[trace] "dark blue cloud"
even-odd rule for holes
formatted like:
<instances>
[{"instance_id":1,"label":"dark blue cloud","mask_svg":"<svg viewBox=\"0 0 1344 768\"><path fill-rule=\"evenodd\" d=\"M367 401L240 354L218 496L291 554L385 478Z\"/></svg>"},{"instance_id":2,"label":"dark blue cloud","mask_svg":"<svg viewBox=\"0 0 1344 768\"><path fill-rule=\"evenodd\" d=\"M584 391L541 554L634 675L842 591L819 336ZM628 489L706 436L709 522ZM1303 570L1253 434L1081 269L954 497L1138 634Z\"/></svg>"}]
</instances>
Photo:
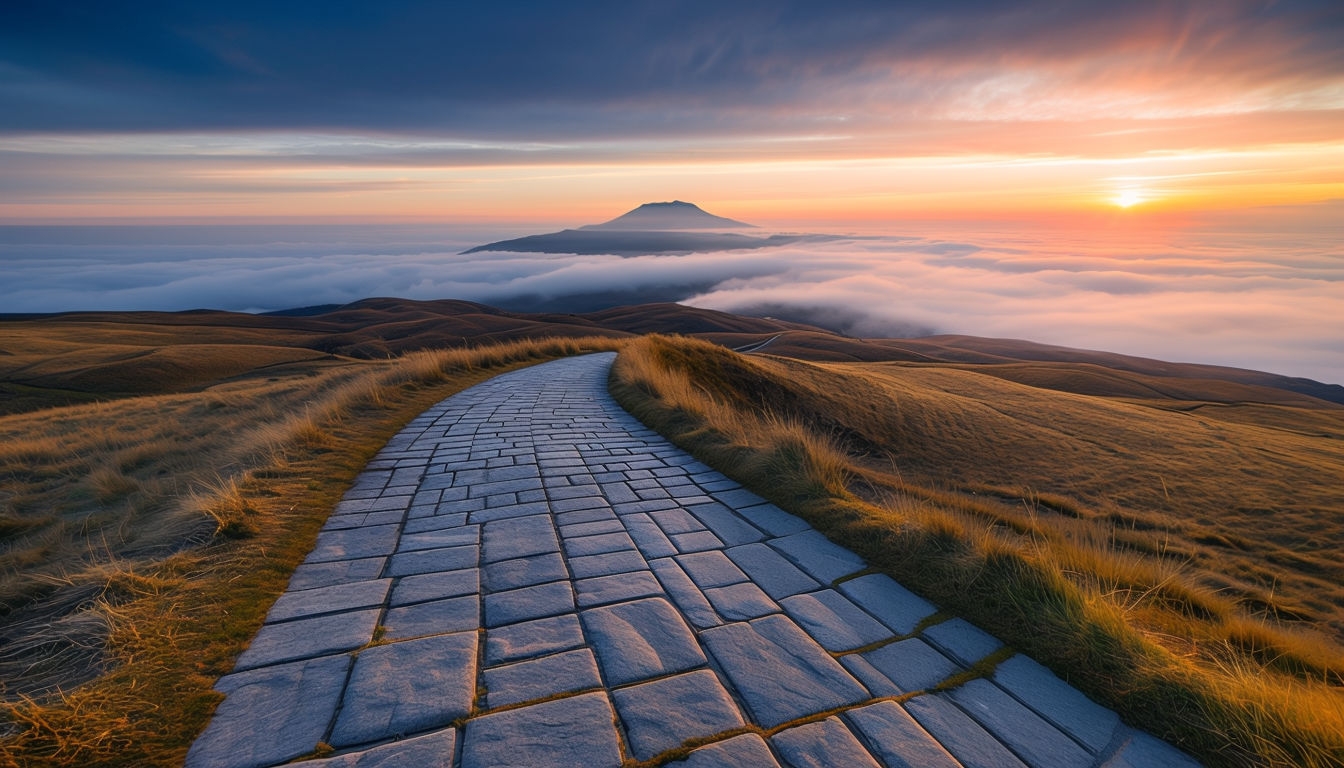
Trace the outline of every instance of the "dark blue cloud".
<instances>
[{"instance_id":1,"label":"dark blue cloud","mask_svg":"<svg viewBox=\"0 0 1344 768\"><path fill-rule=\"evenodd\" d=\"M1276 55L1256 58L1257 76L1287 77L1344 71L1344 6L1337 2L1232 3L1130 2L1004 4L958 0L934 3L850 2L456 2L66 2L9 0L0 23L0 132L261 128L404 130L469 133L507 129L515 135L579 135L608 125L612 133L671 134L692 123L710 132L769 124L771 108L802 108L824 114L837 84L861 83L905 66L953 75L958 67L1064 62L1092 56L1121 61L1138 40L1168 45L1171 65L1224 74L1248 51L1272 49Z\"/></svg>"}]
</instances>

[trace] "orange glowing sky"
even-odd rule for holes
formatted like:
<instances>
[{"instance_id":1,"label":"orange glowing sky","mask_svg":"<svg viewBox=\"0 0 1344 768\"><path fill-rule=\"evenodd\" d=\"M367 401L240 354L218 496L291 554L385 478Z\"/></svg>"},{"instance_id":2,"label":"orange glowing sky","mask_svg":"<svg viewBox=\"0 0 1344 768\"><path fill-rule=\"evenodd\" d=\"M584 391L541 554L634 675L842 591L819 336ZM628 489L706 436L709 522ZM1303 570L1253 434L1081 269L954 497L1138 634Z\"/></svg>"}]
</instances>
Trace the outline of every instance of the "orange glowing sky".
<instances>
[{"instance_id":1,"label":"orange glowing sky","mask_svg":"<svg viewBox=\"0 0 1344 768\"><path fill-rule=\"evenodd\" d=\"M349 9L315 22L251 3L196 7L120 22L135 34L109 41L98 3L59 17L29 8L0 36L0 220L12 223L70 220L324 219L573 224L605 219L639 202L677 198L696 201L722 214L769 224L858 226L911 218L1092 220L1123 214L1130 223L1288 206L1329 222L1344 194L1344 17L1338 2L1258 2L1091 4L949 2L939 11L840 3L827 5L674 3L655 9L596 3L561 13L543 3L522 14L476 9L447 19L434 4Z\"/></svg>"}]
</instances>

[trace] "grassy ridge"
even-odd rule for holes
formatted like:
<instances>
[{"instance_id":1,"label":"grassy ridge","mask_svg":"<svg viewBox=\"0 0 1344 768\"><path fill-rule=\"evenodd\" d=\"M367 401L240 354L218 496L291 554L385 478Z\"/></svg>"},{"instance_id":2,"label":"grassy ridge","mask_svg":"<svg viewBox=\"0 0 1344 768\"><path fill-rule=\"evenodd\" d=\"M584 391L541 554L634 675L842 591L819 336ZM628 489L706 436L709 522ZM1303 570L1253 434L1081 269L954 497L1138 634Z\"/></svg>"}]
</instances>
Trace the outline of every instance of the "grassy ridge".
<instances>
[{"instance_id":1,"label":"grassy ridge","mask_svg":"<svg viewBox=\"0 0 1344 768\"><path fill-rule=\"evenodd\" d=\"M1312 442L1252 414L1250 424L1197 420L1163 407L1044 391L953 369L821 365L741 355L691 340L648 337L624 349L613 371L612 391L626 408L706 461L781 504L890 574L1032 655L1137 725L1169 738L1212 765L1344 766L1344 659L1330 626L1334 596L1313 606L1293 596L1282 600L1239 568L1258 557L1228 558L1217 541L1235 534L1245 546L1280 547L1309 528L1322 549L1276 566L1286 581L1311 580L1344 541L1329 511L1339 503L1330 482L1344 466L1329 436ZM1279 500L1285 517L1215 514L1231 488ZM1166 489L1153 471L1166 463L1171 474ZM1321 415L1329 433L1337 413ZM1177 471L1181 460L1205 462Z\"/></svg>"},{"instance_id":2,"label":"grassy ridge","mask_svg":"<svg viewBox=\"0 0 1344 768\"><path fill-rule=\"evenodd\" d=\"M0 706L0 766L178 766L220 697L210 689L252 637L296 564L306 555L331 508L372 455L404 424L443 397L512 367L584 351L615 348L613 341L558 341L516 343L470 350L417 353L392 361L290 370L288 374L230 382L197 393L140 397L0 418L0 476L6 477L1 590L5 597L5 700Z\"/></svg>"}]
</instances>

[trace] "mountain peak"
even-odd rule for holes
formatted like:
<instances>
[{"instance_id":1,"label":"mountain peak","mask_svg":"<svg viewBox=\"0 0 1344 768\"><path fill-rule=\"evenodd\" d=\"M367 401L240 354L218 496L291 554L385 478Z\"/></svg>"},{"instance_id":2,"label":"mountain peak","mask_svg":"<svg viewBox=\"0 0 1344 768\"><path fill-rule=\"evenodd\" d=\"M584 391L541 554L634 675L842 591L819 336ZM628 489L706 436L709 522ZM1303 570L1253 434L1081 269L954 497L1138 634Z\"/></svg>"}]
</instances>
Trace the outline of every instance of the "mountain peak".
<instances>
[{"instance_id":1,"label":"mountain peak","mask_svg":"<svg viewBox=\"0 0 1344 768\"><path fill-rule=\"evenodd\" d=\"M754 225L710 214L693 203L675 200L668 202L654 202L646 203L612 220L599 224L586 226L581 229L644 230L661 230L750 228Z\"/></svg>"}]
</instances>

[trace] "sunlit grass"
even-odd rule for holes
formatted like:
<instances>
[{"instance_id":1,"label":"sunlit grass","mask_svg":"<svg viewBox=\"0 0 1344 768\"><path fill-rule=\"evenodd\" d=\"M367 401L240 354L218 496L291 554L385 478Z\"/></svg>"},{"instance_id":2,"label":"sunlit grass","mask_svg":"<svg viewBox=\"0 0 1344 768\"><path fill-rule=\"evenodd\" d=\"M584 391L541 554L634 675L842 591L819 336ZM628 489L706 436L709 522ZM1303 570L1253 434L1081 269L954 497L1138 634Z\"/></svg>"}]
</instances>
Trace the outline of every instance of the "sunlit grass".
<instances>
[{"instance_id":1,"label":"sunlit grass","mask_svg":"<svg viewBox=\"0 0 1344 768\"><path fill-rule=\"evenodd\" d=\"M1213 765L1335 766L1344 764L1344 657L1332 624L1338 617L1337 594L1306 600L1344 535L1318 523L1339 495L1331 480L1344 474L1344 458L1330 441L1199 419L1143 405L1030 388L962 371L856 364L820 365L740 355L694 340L648 337L624 349L613 371L613 393L632 412L706 461L809 521L886 572L1035 657L1138 726L1160 733ZM1277 552L1310 523L1320 536L1298 562L1277 565L1280 591L1266 589L1242 572L1260 554ZM1252 507L1282 499L1276 515L1214 514L1232 496L1250 496ZM1201 538L1238 537L1251 551L1231 556Z\"/></svg>"}]
</instances>

